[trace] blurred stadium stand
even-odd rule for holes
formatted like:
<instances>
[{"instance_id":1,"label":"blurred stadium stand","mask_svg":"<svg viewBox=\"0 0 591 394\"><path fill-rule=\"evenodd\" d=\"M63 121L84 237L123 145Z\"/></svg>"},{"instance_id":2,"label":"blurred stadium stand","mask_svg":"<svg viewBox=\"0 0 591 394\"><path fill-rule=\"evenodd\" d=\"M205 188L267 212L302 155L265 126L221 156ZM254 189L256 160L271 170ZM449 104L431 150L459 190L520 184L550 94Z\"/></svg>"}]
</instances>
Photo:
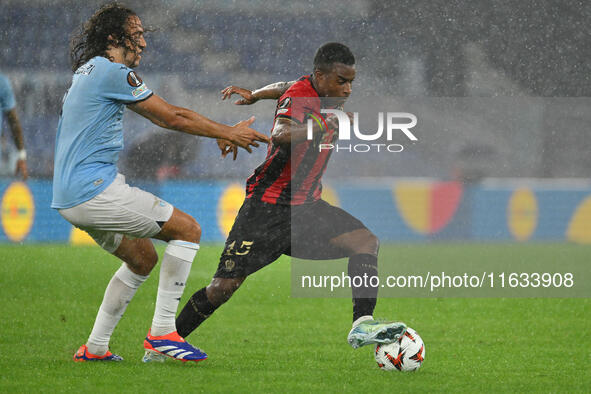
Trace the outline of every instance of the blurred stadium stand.
<instances>
[{"instance_id":1,"label":"blurred stadium stand","mask_svg":"<svg viewBox=\"0 0 591 394\"><path fill-rule=\"evenodd\" d=\"M138 71L151 88L174 104L186 106L226 124L257 115L256 129L267 131L271 128L273 103L263 103L241 109L219 101L219 90L231 83L252 88L279 80L292 80L310 71L314 50L325 41L340 41L349 45L357 55L358 72L352 104L362 107L373 100L383 104L379 110L421 112L420 141L398 156L378 155L370 160L361 155L335 155L329 169L330 176L426 176L444 178L461 174L472 180L487 176L560 177L587 177L591 169L591 140L587 137L591 123L590 99L591 5L584 0L501 0L474 2L463 0L401 0L393 3L374 0L352 2L346 6L335 0L313 3L305 1L171 1L126 1L141 16L145 26L158 28L147 35L148 47ZM3 0L0 15L0 69L13 79L29 154L30 173L38 177L51 177L54 139L61 102L71 77L68 47L70 34L103 2ZM241 154L237 164L219 159L214 142L194 139L196 145L175 175L182 178L245 178L265 155L261 148L252 155ZM146 133L166 133L134 115L127 115L126 155L151 140ZM170 135L170 141L186 145L188 140ZM459 99L464 97L489 99Z\"/></svg>"}]
</instances>

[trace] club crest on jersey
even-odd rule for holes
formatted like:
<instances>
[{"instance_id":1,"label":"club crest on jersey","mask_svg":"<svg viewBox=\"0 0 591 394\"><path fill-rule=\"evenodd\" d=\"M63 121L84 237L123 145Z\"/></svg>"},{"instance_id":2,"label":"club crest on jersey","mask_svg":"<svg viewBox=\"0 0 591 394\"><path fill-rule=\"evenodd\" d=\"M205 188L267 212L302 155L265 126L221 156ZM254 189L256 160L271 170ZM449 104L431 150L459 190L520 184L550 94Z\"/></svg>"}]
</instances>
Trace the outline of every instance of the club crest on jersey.
<instances>
[{"instance_id":1,"label":"club crest on jersey","mask_svg":"<svg viewBox=\"0 0 591 394\"><path fill-rule=\"evenodd\" d=\"M127 80L130 86L134 87L138 87L142 84L142 80L134 71L130 71L127 76Z\"/></svg>"},{"instance_id":2,"label":"club crest on jersey","mask_svg":"<svg viewBox=\"0 0 591 394\"><path fill-rule=\"evenodd\" d=\"M229 259L228 259L224 261L224 269L228 272L229 272L233 271L235 267L235 263L233 260Z\"/></svg>"}]
</instances>

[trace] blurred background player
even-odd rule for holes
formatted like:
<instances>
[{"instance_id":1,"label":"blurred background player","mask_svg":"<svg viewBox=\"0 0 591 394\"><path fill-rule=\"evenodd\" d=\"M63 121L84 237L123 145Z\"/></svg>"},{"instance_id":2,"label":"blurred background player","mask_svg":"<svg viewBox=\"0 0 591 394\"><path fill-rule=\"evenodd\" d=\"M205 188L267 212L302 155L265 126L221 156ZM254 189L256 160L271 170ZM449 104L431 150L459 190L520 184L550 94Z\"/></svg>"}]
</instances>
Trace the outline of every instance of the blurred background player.
<instances>
[{"instance_id":1,"label":"blurred background player","mask_svg":"<svg viewBox=\"0 0 591 394\"><path fill-rule=\"evenodd\" d=\"M74 357L74 361L121 361L121 357L110 352L108 346L114 329L137 289L146 279L159 258L149 237L168 242L162 261L154 317L144 343L147 351L143 361L150 361L150 354L157 353L183 361L201 361L207 355L183 340L175 330L175 315L200 241L201 229L195 219L152 194L126 184L124 175L118 174L116 163L123 146L122 117L126 106L160 126L190 134L219 138L220 149L229 144L237 145L251 152L250 146L258 146L257 141L267 142L268 138L247 127L255 120L242 121L234 127L220 124L187 109L171 105L153 93L132 69L138 66L146 44L142 22L134 11L113 2L101 8L85 23L82 32L72 43L72 60L74 75L71 86L64 98L56 141L52 207L74 225L88 232L101 247L121 259L123 263L108 285L91 333L86 344L81 346Z\"/></svg>"},{"instance_id":2,"label":"blurred background player","mask_svg":"<svg viewBox=\"0 0 591 394\"><path fill-rule=\"evenodd\" d=\"M297 82L274 84L253 93L242 88L230 87L222 91L224 99L237 92L244 97L235 104L250 104L261 98L279 98L267 157L247 181L246 197L227 239L217 270L210 284L193 294L177 318L176 326L180 335L187 336L230 298L248 276L274 261L284 254L303 259L324 260L348 257L348 277L372 278L378 275L378 238L359 220L340 208L333 206L321 199L321 179L333 150L319 150L319 143L332 144L338 137L338 120L333 115L325 118L321 114L321 108L341 108L351 93L356 72L354 56L348 47L339 43L328 43L318 49L314 58L314 69L311 75L301 77ZM375 321L373 317L378 288L368 284L360 287L352 286L353 310L353 325L347 340L353 348L373 343L389 343L400 337L407 330L404 323ZM307 122L310 118L313 122L313 140L307 140Z\"/></svg>"},{"instance_id":3,"label":"blurred background player","mask_svg":"<svg viewBox=\"0 0 591 394\"><path fill-rule=\"evenodd\" d=\"M25 181L28 176L26 160L26 151L24 145L24 140L21 125L16 110L16 102L14 93L10 81L4 74L0 73L0 108L1 114L5 116L11 130L14 143L18 151L16 154L15 175L21 175ZM11 157L11 151L8 146L4 133L0 132L0 156L1 160L0 167L12 171L14 161ZM2 116L0 116L0 131L2 131Z\"/></svg>"}]
</instances>

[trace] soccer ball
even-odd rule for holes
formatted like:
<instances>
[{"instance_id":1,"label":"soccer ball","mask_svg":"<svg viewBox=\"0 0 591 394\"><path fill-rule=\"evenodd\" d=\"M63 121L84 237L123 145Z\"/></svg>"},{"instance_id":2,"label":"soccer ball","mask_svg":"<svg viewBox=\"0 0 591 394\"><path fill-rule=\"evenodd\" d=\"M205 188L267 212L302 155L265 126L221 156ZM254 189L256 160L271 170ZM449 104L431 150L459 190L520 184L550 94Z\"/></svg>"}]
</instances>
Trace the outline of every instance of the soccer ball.
<instances>
[{"instance_id":1,"label":"soccer ball","mask_svg":"<svg viewBox=\"0 0 591 394\"><path fill-rule=\"evenodd\" d=\"M415 371L422 365L425 357L425 347L423 341L414 329L408 327L405 334L395 342L387 344L377 344L375 348L375 359L378 365L382 370Z\"/></svg>"}]
</instances>

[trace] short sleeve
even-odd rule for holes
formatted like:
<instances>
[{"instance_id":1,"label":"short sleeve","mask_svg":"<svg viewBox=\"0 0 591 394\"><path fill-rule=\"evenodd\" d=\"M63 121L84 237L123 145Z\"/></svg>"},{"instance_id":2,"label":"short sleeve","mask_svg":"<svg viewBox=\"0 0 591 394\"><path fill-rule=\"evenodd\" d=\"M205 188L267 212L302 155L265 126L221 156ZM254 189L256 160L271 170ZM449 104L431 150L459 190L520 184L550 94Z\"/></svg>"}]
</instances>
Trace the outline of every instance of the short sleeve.
<instances>
[{"instance_id":1,"label":"short sleeve","mask_svg":"<svg viewBox=\"0 0 591 394\"><path fill-rule=\"evenodd\" d=\"M299 123L303 123L310 115L318 113L319 105L319 101L318 97L299 97L302 95L295 91L292 92L288 91L279 99L276 111L276 119L281 117L290 119Z\"/></svg>"},{"instance_id":2,"label":"short sleeve","mask_svg":"<svg viewBox=\"0 0 591 394\"><path fill-rule=\"evenodd\" d=\"M16 102L14 94L9 80L4 76L0 74L0 109L3 113L11 110L16 107Z\"/></svg>"},{"instance_id":3,"label":"short sleeve","mask_svg":"<svg viewBox=\"0 0 591 394\"><path fill-rule=\"evenodd\" d=\"M101 88L105 97L114 100L122 102L126 104L142 101L150 97L153 93L146 85L138 74L133 70L125 66L117 64L112 64L102 81Z\"/></svg>"}]
</instances>

